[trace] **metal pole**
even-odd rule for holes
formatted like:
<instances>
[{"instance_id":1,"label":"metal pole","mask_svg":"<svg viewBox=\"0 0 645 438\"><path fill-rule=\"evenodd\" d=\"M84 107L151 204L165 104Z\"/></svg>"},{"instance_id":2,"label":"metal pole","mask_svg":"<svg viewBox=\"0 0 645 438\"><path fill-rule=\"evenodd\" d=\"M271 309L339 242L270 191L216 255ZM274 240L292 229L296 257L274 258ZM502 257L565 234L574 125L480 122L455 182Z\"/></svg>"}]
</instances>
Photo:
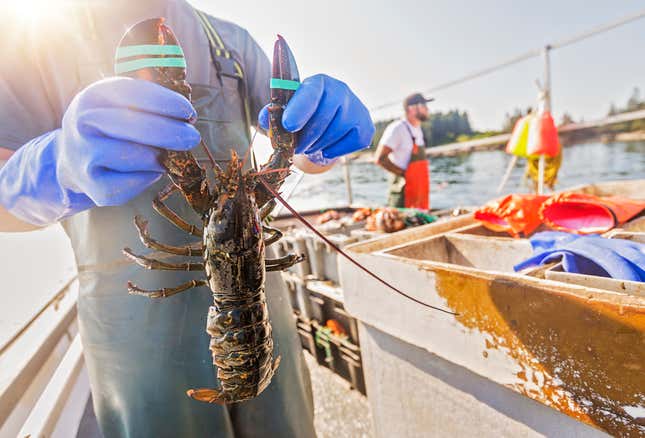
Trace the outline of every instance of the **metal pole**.
<instances>
[{"instance_id":1,"label":"metal pole","mask_svg":"<svg viewBox=\"0 0 645 438\"><path fill-rule=\"evenodd\" d=\"M553 48L549 45L545 46L543 51L544 65L544 86L543 91L545 95L544 100L544 111L551 111L551 82L550 59L550 50Z\"/></svg>"},{"instance_id":2,"label":"metal pole","mask_svg":"<svg viewBox=\"0 0 645 438\"><path fill-rule=\"evenodd\" d=\"M348 206L351 206L353 203L353 195L351 183L350 164L350 160L346 156L342 158L344 171L344 175L347 193Z\"/></svg>"},{"instance_id":3,"label":"metal pole","mask_svg":"<svg viewBox=\"0 0 645 438\"><path fill-rule=\"evenodd\" d=\"M550 62L550 54L551 46L545 46L543 51L544 67L544 79L543 92L544 94L543 111L547 112L551 112L551 85ZM545 160L545 156L541 155L539 159L538 168L538 194L541 195L544 193L544 182Z\"/></svg>"},{"instance_id":4,"label":"metal pole","mask_svg":"<svg viewBox=\"0 0 645 438\"><path fill-rule=\"evenodd\" d=\"M513 169L517 163L518 157L517 155L513 155L513 156L508 165L505 173L501 182L497 189L497 194L501 193L508 180L509 179Z\"/></svg>"}]
</instances>

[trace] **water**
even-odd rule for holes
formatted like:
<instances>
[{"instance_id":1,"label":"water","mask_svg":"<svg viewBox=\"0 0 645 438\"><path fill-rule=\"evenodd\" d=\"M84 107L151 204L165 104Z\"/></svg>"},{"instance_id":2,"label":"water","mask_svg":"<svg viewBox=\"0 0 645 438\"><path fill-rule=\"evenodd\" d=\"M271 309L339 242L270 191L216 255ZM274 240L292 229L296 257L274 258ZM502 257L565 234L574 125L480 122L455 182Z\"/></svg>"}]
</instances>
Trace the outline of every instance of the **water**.
<instances>
[{"instance_id":1,"label":"water","mask_svg":"<svg viewBox=\"0 0 645 438\"><path fill-rule=\"evenodd\" d=\"M502 151L483 151L461 156L435 158L431 160L431 207L440 209L461 206L476 206L498 196L495 192L511 158ZM557 189L595 182L614 180L645 178L645 142L603 144L599 143L582 144L565 148ZM300 210L321 209L347 204L347 197L342 166L338 166L325 174L305 176L290 199L293 206ZM351 164L352 189L355 204L377 205L386 203L387 179L385 171L370 163L364 162ZM527 192L528 188L522 185L525 161L519 160L505 188L504 193Z\"/></svg>"},{"instance_id":2,"label":"water","mask_svg":"<svg viewBox=\"0 0 645 438\"><path fill-rule=\"evenodd\" d=\"M30 233L8 234L0 233L0 276L2 283L0 298L0 345L10 337L75 271L73 257L69 243L58 225ZM501 151L489 151L454 157L435 158L431 163L431 200L433 208L444 208L479 205L496 196L495 192L510 158ZM603 144L593 143L565 148L558 188L600 181L645 178L645 142ZM346 193L342 166L321 175L306 175L295 191L290 201L297 209L322 209L346 204ZM387 183L385 172L370 163L356 163L351 165L352 181L355 203L369 205L385 204ZM506 187L506 193L526 190L521 184L523 165L520 161Z\"/></svg>"},{"instance_id":3,"label":"water","mask_svg":"<svg viewBox=\"0 0 645 438\"><path fill-rule=\"evenodd\" d=\"M70 243L59 224L29 233L0 233L0 280L3 284L0 288L0 345L4 345L40 308L46 302L77 272Z\"/></svg>"}]
</instances>

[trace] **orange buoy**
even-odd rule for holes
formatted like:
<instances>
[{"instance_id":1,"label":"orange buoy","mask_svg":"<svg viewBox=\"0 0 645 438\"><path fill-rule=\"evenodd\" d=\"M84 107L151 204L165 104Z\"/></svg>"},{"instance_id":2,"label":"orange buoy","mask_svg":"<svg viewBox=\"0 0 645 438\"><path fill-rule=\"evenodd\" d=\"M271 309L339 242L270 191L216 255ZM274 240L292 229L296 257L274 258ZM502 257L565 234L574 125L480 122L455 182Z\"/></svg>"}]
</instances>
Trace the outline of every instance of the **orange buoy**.
<instances>
[{"instance_id":1,"label":"orange buoy","mask_svg":"<svg viewBox=\"0 0 645 438\"><path fill-rule=\"evenodd\" d=\"M558 155L561 147L559 142L557 129L552 116L550 112L544 111L533 119L530 124L528 139L526 150L527 155L532 156L538 156L542 155L550 157L554 157Z\"/></svg>"}]
</instances>

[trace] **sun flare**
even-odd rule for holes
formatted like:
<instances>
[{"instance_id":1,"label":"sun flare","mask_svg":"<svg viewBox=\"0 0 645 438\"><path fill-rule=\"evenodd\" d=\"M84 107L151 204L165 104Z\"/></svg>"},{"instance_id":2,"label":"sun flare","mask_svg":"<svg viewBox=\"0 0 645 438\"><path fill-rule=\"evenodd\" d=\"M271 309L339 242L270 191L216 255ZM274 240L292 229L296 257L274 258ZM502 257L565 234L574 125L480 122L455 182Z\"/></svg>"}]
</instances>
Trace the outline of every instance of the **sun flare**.
<instances>
[{"instance_id":1,"label":"sun flare","mask_svg":"<svg viewBox=\"0 0 645 438\"><path fill-rule=\"evenodd\" d=\"M8 13L8 15L18 22L21 23L33 22L42 18L50 17L60 11L60 9L64 1L54 0L0 0L2 4L2 9L5 9Z\"/></svg>"}]
</instances>

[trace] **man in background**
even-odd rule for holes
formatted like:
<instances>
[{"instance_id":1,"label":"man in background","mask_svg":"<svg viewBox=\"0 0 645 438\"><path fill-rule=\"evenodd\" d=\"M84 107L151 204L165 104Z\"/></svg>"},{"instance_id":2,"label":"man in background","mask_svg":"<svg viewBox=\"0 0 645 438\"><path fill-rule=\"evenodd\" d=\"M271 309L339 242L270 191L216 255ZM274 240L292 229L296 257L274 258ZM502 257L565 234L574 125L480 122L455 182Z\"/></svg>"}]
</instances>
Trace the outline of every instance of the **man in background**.
<instances>
[{"instance_id":1,"label":"man in background","mask_svg":"<svg viewBox=\"0 0 645 438\"><path fill-rule=\"evenodd\" d=\"M429 118L429 111L427 105L433 98L426 99L421 93L415 93L406 98L403 105L405 113L404 117L389 124L385 130L376 152L376 164L382 167L390 173L390 185L388 197L388 206L398 208L416 208L426 210L430 209L429 200L429 190L430 184L429 167L425 152L425 139L420 125Z\"/></svg>"}]
</instances>

